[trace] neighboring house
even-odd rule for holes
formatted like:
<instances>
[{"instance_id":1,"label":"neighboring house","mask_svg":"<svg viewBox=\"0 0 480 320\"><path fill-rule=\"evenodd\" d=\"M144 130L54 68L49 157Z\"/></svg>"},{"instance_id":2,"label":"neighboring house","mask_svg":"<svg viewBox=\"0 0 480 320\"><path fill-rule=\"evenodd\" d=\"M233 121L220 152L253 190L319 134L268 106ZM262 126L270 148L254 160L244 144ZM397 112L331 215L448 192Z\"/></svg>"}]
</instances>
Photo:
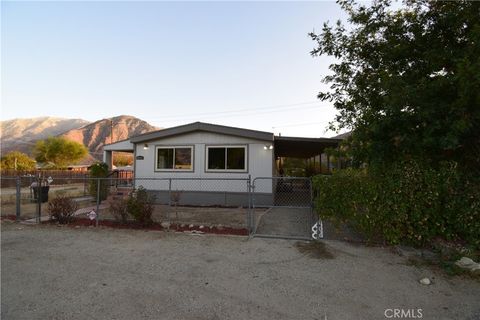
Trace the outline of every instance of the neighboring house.
<instances>
[{"instance_id":1,"label":"neighboring house","mask_svg":"<svg viewBox=\"0 0 480 320\"><path fill-rule=\"evenodd\" d=\"M191 124L170 128L144 134L125 140L104 146L104 162L111 164L112 151L134 152L134 169L135 185L144 187L155 192L160 202L168 202L168 190L182 192L182 197L189 197L189 203L202 204L216 204L228 194L230 204L246 205L248 189L246 179L269 178L277 176L276 157L288 156L313 157L321 153L325 147L337 146L339 139L326 139L275 137L273 133L196 122ZM257 184L255 191L257 199L263 197L265 202L271 201L274 188L272 181Z\"/></svg>"}]
</instances>

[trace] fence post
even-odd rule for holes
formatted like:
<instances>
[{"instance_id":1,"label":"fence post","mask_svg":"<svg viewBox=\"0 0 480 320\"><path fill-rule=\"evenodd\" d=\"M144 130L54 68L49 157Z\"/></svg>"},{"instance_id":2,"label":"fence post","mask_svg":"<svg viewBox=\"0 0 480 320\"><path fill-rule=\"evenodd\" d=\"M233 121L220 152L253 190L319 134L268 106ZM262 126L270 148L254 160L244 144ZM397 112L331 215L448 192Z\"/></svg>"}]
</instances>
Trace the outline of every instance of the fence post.
<instances>
[{"instance_id":1,"label":"fence post","mask_svg":"<svg viewBox=\"0 0 480 320\"><path fill-rule=\"evenodd\" d=\"M168 204L170 208L171 206L171 194L172 180L173 179L169 178L169 184L168 199Z\"/></svg>"},{"instance_id":2,"label":"fence post","mask_svg":"<svg viewBox=\"0 0 480 320\"><path fill-rule=\"evenodd\" d=\"M42 198L41 193L42 195L41 188L41 175L39 174L37 178L37 184L35 187L37 190L37 203L38 201L37 208L37 221L40 225L41 221L41 204Z\"/></svg>"},{"instance_id":3,"label":"fence post","mask_svg":"<svg viewBox=\"0 0 480 320\"><path fill-rule=\"evenodd\" d=\"M253 187L251 177L249 174L247 183L248 189L248 207L247 228L248 228L249 238L252 235L254 226L254 218L253 199L252 200L253 192Z\"/></svg>"},{"instance_id":4,"label":"fence post","mask_svg":"<svg viewBox=\"0 0 480 320\"><path fill-rule=\"evenodd\" d=\"M314 195L313 184L313 180L310 176L309 180L310 190L310 213L312 221L311 223L314 224L317 222L316 215L315 217L314 202Z\"/></svg>"},{"instance_id":5,"label":"fence post","mask_svg":"<svg viewBox=\"0 0 480 320\"><path fill-rule=\"evenodd\" d=\"M97 191L96 208L96 213L95 217L96 221L96 227L98 227L99 218L99 214L100 196L100 178L97 178Z\"/></svg>"},{"instance_id":6,"label":"fence post","mask_svg":"<svg viewBox=\"0 0 480 320\"><path fill-rule=\"evenodd\" d=\"M86 196L87 192L87 174L84 174L84 189L83 196Z\"/></svg>"},{"instance_id":7,"label":"fence post","mask_svg":"<svg viewBox=\"0 0 480 320\"><path fill-rule=\"evenodd\" d=\"M16 219L17 223L20 219L20 217L21 211L20 213L21 207L20 199L21 197L21 178L18 176L17 175L16 182Z\"/></svg>"}]
</instances>

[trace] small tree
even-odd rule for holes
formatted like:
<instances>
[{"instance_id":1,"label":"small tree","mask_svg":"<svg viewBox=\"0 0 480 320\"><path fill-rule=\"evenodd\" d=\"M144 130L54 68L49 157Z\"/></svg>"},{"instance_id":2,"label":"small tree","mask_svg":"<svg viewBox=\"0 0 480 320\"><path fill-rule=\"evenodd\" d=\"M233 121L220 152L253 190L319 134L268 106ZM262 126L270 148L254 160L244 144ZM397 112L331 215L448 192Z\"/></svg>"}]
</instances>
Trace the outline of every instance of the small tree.
<instances>
[{"instance_id":1,"label":"small tree","mask_svg":"<svg viewBox=\"0 0 480 320\"><path fill-rule=\"evenodd\" d=\"M64 168L80 160L87 155L88 151L85 146L77 142L69 140L63 137L50 137L46 139L38 141L34 148L35 159L39 162L49 163L53 163L56 168Z\"/></svg>"},{"instance_id":2,"label":"small tree","mask_svg":"<svg viewBox=\"0 0 480 320\"><path fill-rule=\"evenodd\" d=\"M25 170L34 170L36 161L24 153L16 151L11 151L1 158L1 164L0 162L1 169Z\"/></svg>"},{"instance_id":3,"label":"small tree","mask_svg":"<svg viewBox=\"0 0 480 320\"><path fill-rule=\"evenodd\" d=\"M108 194L108 181L105 179L101 179L107 177L109 172L107 163L99 163L93 164L90 168L90 176L93 178L100 178L101 180L95 179L91 179L89 183L89 193L95 198L97 198L97 192L98 188L97 183L100 183L100 201L105 200Z\"/></svg>"},{"instance_id":4,"label":"small tree","mask_svg":"<svg viewBox=\"0 0 480 320\"><path fill-rule=\"evenodd\" d=\"M324 101L331 101L338 111L337 119L331 126L335 129L354 129L349 140L349 150L356 162L377 165L416 158L435 165L445 160L456 160L465 171L476 170L480 164L480 125L480 61L480 4L474 1L405 1L403 8L393 8L389 0L378 0L368 4L351 0L339 0L339 4L348 16L349 27L338 21L334 26L326 22L321 32L309 34L318 46L310 53L315 56L329 55L337 59L330 66L331 73L323 78L329 88L319 93L318 97Z\"/></svg>"}]
</instances>

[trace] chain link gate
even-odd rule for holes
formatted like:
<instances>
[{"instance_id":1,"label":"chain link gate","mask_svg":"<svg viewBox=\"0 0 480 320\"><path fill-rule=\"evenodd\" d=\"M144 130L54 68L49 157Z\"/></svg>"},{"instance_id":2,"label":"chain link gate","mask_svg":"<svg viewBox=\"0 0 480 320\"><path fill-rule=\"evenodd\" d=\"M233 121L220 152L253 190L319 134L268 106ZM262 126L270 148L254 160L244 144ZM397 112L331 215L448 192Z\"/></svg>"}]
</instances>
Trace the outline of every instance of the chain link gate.
<instances>
[{"instance_id":1,"label":"chain link gate","mask_svg":"<svg viewBox=\"0 0 480 320\"><path fill-rule=\"evenodd\" d=\"M251 228L251 234L256 237L284 238L289 239L312 240L312 227L318 222L318 218L315 214L313 208L313 197L312 182L310 178L298 177L257 177L252 181L251 190L252 201Z\"/></svg>"}]
</instances>

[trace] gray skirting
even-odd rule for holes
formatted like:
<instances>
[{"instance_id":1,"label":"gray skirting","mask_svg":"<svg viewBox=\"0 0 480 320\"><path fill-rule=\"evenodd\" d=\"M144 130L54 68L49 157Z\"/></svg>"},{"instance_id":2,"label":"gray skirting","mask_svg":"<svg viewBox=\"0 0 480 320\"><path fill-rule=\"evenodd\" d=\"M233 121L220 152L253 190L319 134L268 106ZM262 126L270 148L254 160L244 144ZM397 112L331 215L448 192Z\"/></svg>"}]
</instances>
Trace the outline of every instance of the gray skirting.
<instances>
[{"instance_id":1,"label":"gray skirting","mask_svg":"<svg viewBox=\"0 0 480 320\"><path fill-rule=\"evenodd\" d=\"M197 191L182 191L179 195L178 205L207 206L225 206L244 207L248 207L249 203L249 193L233 192L219 192ZM172 204L175 197L174 192L170 196L169 191L157 190L148 190L149 194L155 197L155 203L160 204L168 204L170 199ZM256 205L269 206L273 204L273 195L266 193L254 193L255 201Z\"/></svg>"}]
</instances>

